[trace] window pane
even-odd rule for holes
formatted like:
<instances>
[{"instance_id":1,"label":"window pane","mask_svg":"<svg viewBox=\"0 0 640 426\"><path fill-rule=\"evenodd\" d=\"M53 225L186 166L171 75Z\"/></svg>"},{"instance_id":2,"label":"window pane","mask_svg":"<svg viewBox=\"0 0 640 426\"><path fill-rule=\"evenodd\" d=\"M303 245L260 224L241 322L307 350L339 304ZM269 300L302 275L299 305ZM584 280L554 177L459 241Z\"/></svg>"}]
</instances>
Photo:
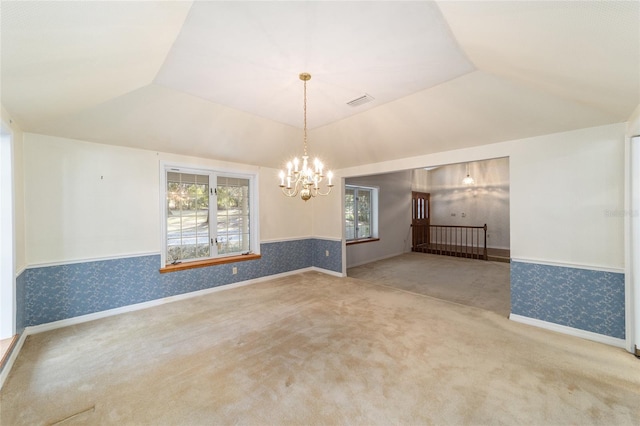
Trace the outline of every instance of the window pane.
<instances>
[{"instance_id":1,"label":"window pane","mask_svg":"<svg viewBox=\"0 0 640 426\"><path fill-rule=\"evenodd\" d=\"M377 211L373 211L377 201L377 189L371 188L352 186L345 186L345 234L346 240L355 240L377 237L376 220Z\"/></svg>"},{"instance_id":2,"label":"window pane","mask_svg":"<svg viewBox=\"0 0 640 426\"><path fill-rule=\"evenodd\" d=\"M209 205L209 179L208 175L202 175L173 172L167 172L167 264L179 260L203 258L210 256L208 211Z\"/></svg>"},{"instance_id":3,"label":"window pane","mask_svg":"<svg viewBox=\"0 0 640 426\"><path fill-rule=\"evenodd\" d=\"M357 227L357 238L367 238L371 237L371 190L359 189L357 191L357 218L358 222Z\"/></svg>"},{"instance_id":4,"label":"window pane","mask_svg":"<svg viewBox=\"0 0 640 426\"><path fill-rule=\"evenodd\" d=\"M249 207L250 209L249 179L244 179L219 176L217 182L217 230L218 252L220 254L239 253L249 251L250 245L250 231L249 227L250 219Z\"/></svg>"},{"instance_id":5,"label":"window pane","mask_svg":"<svg viewBox=\"0 0 640 426\"><path fill-rule=\"evenodd\" d=\"M345 188L345 234L347 240L354 239L355 237L355 190L350 188Z\"/></svg>"}]
</instances>

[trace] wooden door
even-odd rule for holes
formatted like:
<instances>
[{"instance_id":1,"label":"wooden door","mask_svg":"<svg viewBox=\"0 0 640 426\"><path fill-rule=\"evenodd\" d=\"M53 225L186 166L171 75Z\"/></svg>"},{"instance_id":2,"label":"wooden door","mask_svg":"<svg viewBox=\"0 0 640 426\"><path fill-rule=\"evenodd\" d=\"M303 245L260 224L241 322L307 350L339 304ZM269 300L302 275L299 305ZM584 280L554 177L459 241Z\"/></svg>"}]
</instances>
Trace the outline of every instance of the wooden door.
<instances>
[{"instance_id":1,"label":"wooden door","mask_svg":"<svg viewBox=\"0 0 640 426\"><path fill-rule=\"evenodd\" d=\"M430 194L428 193L417 192L413 191L412 194L412 251L425 252L430 241L429 227L430 223Z\"/></svg>"}]
</instances>

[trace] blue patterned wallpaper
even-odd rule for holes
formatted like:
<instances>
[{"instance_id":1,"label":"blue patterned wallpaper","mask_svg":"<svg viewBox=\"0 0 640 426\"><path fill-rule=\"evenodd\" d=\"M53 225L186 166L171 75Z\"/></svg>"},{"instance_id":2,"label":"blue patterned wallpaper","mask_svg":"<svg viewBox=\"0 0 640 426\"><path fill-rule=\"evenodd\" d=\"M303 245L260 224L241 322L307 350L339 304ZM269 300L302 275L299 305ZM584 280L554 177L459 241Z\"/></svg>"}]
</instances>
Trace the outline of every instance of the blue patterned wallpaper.
<instances>
[{"instance_id":1,"label":"blue patterned wallpaper","mask_svg":"<svg viewBox=\"0 0 640 426\"><path fill-rule=\"evenodd\" d=\"M28 326L37 325L110 309L296 270L313 266L340 273L342 269L342 242L317 238L260 244L262 259L161 274L159 273L160 255L153 255L46 267L28 268L16 278L16 326L19 334ZM515 314L588 331L621 339L625 336L624 274L511 261L511 311ZM233 265L239 269L237 275L232 274Z\"/></svg>"},{"instance_id":2,"label":"blue patterned wallpaper","mask_svg":"<svg viewBox=\"0 0 640 426\"><path fill-rule=\"evenodd\" d=\"M342 272L342 241L319 239L312 239L312 248L311 252L313 256L312 262L313 266L336 272ZM329 256L325 255L328 251Z\"/></svg>"},{"instance_id":3,"label":"blue patterned wallpaper","mask_svg":"<svg viewBox=\"0 0 640 426\"><path fill-rule=\"evenodd\" d=\"M621 339L625 338L625 281L623 273L618 273L511 261L511 313Z\"/></svg>"},{"instance_id":4,"label":"blue patterned wallpaper","mask_svg":"<svg viewBox=\"0 0 640 426\"><path fill-rule=\"evenodd\" d=\"M23 303L18 303L18 312L22 309L22 326L32 326L190 292L301 269L313 266L341 273L341 242L316 239L305 239L261 244L261 259L160 274L160 255L143 256L55 266L28 268L24 274L24 292ZM238 274L232 275L233 266L237 267ZM331 256L325 257L325 250L329 250Z\"/></svg>"}]
</instances>

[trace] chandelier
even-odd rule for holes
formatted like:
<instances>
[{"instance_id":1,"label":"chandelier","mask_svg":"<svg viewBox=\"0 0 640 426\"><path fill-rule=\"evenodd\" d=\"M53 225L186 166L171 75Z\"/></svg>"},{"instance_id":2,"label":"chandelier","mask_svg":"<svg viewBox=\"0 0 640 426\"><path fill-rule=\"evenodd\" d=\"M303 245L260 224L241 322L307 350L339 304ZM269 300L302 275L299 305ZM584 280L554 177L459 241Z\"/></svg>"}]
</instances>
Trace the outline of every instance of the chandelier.
<instances>
[{"instance_id":1,"label":"chandelier","mask_svg":"<svg viewBox=\"0 0 640 426\"><path fill-rule=\"evenodd\" d=\"M474 178L470 177L469 168L469 163L466 164L467 173L466 177L462 180L462 182L464 185L471 186L475 184Z\"/></svg>"},{"instance_id":2,"label":"chandelier","mask_svg":"<svg viewBox=\"0 0 640 426\"><path fill-rule=\"evenodd\" d=\"M325 196L329 194L333 186L332 181L333 175L331 171L326 172L327 181L326 186L328 188L325 193L321 191L320 185L324 180L325 176L323 163L316 157L311 165L307 151L307 81L311 79L311 75L307 73L302 73L298 76L304 83L304 149L301 162L297 157L287 163L287 173L281 170L279 174L280 182L279 186L284 194L289 197L294 197L300 194L301 198L306 201L315 196Z\"/></svg>"}]
</instances>

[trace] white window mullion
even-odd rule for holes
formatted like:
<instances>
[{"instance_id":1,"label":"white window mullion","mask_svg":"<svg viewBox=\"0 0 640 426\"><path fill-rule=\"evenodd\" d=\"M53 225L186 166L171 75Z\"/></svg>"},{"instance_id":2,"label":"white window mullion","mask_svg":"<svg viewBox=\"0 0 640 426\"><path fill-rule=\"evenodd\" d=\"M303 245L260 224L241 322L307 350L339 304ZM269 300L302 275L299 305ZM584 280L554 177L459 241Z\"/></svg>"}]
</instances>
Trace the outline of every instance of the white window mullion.
<instances>
[{"instance_id":1,"label":"white window mullion","mask_svg":"<svg viewBox=\"0 0 640 426\"><path fill-rule=\"evenodd\" d=\"M354 227L355 225L354 231L355 239L359 239L360 237L360 232L359 225L360 221L359 216L359 191L357 187L355 190L354 188Z\"/></svg>"},{"instance_id":2,"label":"white window mullion","mask_svg":"<svg viewBox=\"0 0 640 426\"><path fill-rule=\"evenodd\" d=\"M218 248L217 215L217 190L218 182L217 180L218 176L216 173L212 173L209 175L210 183L210 191L209 214L209 220L210 224L209 228L211 247L211 256L216 258L219 254Z\"/></svg>"}]
</instances>

